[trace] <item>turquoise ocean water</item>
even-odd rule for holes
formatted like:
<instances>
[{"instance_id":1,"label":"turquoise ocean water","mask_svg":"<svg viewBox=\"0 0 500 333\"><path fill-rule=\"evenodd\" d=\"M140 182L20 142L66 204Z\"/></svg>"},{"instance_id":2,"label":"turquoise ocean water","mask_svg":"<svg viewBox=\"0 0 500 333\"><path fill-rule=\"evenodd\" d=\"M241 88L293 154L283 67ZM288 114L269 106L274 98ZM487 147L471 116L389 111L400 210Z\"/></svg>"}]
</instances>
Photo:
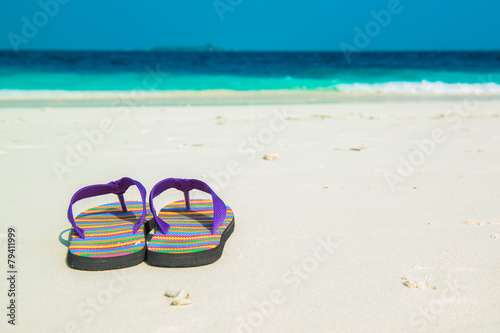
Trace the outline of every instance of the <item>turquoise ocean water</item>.
<instances>
[{"instance_id":1,"label":"turquoise ocean water","mask_svg":"<svg viewBox=\"0 0 500 333\"><path fill-rule=\"evenodd\" d=\"M18 53L0 51L0 96L19 95L27 91L115 91L138 90L163 91L224 89L240 91L259 90L324 90L345 93L412 93L453 94L470 93L482 87L487 87L488 91L500 93L500 52L377 52L354 54L350 63L340 52L131 52L51 52L26 51Z\"/></svg>"}]
</instances>

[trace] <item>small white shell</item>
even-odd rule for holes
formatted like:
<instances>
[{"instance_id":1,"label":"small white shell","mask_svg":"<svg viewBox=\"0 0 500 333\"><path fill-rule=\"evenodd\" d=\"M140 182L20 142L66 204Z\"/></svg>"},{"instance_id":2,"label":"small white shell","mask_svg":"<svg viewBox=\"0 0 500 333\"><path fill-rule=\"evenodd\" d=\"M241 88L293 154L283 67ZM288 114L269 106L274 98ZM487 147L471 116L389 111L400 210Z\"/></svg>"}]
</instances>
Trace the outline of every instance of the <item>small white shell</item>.
<instances>
[{"instance_id":1,"label":"small white shell","mask_svg":"<svg viewBox=\"0 0 500 333\"><path fill-rule=\"evenodd\" d=\"M184 290L181 289L177 295L173 300L171 304L173 306L180 306L192 304L192 302L189 298L189 294Z\"/></svg>"},{"instance_id":2,"label":"small white shell","mask_svg":"<svg viewBox=\"0 0 500 333\"><path fill-rule=\"evenodd\" d=\"M360 151L366 149L365 145L363 144L358 147L350 148L348 149L351 151Z\"/></svg>"},{"instance_id":3,"label":"small white shell","mask_svg":"<svg viewBox=\"0 0 500 333\"><path fill-rule=\"evenodd\" d=\"M404 280L403 285L404 285L410 289L418 289L422 290L427 289L436 289L436 287L432 285L428 282L428 277L427 277L422 281L413 281L408 277L406 276L402 278Z\"/></svg>"},{"instance_id":4,"label":"small white shell","mask_svg":"<svg viewBox=\"0 0 500 333\"><path fill-rule=\"evenodd\" d=\"M277 154L265 154L263 157L264 160L269 160L269 161L278 159L279 155Z\"/></svg>"}]
</instances>

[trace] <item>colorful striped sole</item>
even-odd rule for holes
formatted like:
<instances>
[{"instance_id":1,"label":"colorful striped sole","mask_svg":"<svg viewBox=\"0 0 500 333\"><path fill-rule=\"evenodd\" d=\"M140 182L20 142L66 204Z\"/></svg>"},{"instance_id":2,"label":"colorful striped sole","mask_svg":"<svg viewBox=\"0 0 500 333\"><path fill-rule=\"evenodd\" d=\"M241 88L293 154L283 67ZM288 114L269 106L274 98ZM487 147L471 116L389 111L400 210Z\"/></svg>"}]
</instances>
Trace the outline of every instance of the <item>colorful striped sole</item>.
<instances>
[{"instance_id":1,"label":"colorful striped sole","mask_svg":"<svg viewBox=\"0 0 500 333\"><path fill-rule=\"evenodd\" d=\"M199 199L190 200L191 210L187 211L183 200L174 202L164 207L160 212L158 216L171 226L166 236L158 228L153 236L147 243L147 259L150 264L159 266L178 267L196 266L210 263L217 260L222 253L222 247L234 228L234 215L232 209L228 206L226 217L224 221L214 234L211 233L213 218L213 208L211 200Z\"/></svg>"},{"instance_id":2,"label":"colorful striped sole","mask_svg":"<svg viewBox=\"0 0 500 333\"><path fill-rule=\"evenodd\" d=\"M75 222L78 227L84 230L85 234L85 239L80 238L73 229L70 242L68 260L70 255L72 256L85 257L91 259L121 257L136 254L144 250L145 244L144 225L141 225L138 231L134 235L133 230L134 224L140 220L142 211L142 202L126 202L128 212L123 212L119 203L111 203L98 206L84 211L75 218ZM152 219L152 213L147 213L145 221Z\"/></svg>"}]
</instances>

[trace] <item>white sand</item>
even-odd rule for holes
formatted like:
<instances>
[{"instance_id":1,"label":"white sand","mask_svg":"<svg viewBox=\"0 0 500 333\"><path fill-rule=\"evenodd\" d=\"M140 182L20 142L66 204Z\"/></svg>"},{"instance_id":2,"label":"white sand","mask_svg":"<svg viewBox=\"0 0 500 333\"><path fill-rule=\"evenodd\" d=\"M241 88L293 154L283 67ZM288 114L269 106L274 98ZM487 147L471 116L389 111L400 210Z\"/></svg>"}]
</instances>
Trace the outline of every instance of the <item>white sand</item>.
<instances>
[{"instance_id":1,"label":"white sand","mask_svg":"<svg viewBox=\"0 0 500 333\"><path fill-rule=\"evenodd\" d=\"M500 239L491 237L500 231L500 102L492 100L470 105L459 100L446 102L378 103L277 106L178 107L142 107L130 109L86 108L2 109L0 113L1 212L0 237L5 236L8 224L18 227L18 321L15 329L6 324L7 280L0 278L1 331L18 332L431 332L500 332ZM236 229L226 245L222 259L209 266L185 269L156 268L143 264L119 271L87 272L69 269L64 262L67 250L58 240L59 234L70 227L65 215L71 195L82 186L116 180L125 175L140 180L148 190L159 180L169 177L199 178L218 188L219 195L236 213ZM109 119L112 129L79 161L72 161L71 172L57 176L53 169L54 162L65 164L66 146L86 148L84 131L97 130L102 119ZM170 300L162 295L166 289L187 289L194 303L184 307L170 307ZM386 180L387 172L396 174L402 158L420 164L396 180L394 191ZM415 141L430 140L434 130L440 139L428 156L421 153ZM115 200L112 195L75 204L75 212L99 203ZM6 272L6 239L0 238L1 267ZM467 109L469 114L442 117L455 105ZM159 200L158 207L183 196L172 191ZM411 289L404 285L403 277L431 288ZM257 152L251 153L252 137L259 137ZM274 162L261 159L267 153L280 155ZM288 114L284 122L273 120L279 112ZM236 169L226 182L223 176ZM466 219L482 224L463 224ZM139 197L132 191L127 198Z\"/></svg>"}]
</instances>

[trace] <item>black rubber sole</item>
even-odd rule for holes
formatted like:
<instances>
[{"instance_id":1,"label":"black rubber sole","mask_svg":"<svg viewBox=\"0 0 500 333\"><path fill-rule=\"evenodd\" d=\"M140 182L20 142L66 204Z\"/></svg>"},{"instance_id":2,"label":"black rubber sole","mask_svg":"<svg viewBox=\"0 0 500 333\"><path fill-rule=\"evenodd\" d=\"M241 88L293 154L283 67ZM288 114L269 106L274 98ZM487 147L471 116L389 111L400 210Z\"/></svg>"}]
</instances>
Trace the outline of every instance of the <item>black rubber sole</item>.
<instances>
[{"instance_id":1,"label":"black rubber sole","mask_svg":"<svg viewBox=\"0 0 500 333\"><path fill-rule=\"evenodd\" d=\"M99 258L91 257L86 257L75 255L69 252L69 248L67 255L67 265L73 269L89 271L99 271L124 268L137 265L143 262L146 256L146 244L144 248L137 252L123 256ZM144 236L148 235L154 224L155 221L151 220L144 224Z\"/></svg>"},{"instance_id":2,"label":"black rubber sole","mask_svg":"<svg viewBox=\"0 0 500 333\"><path fill-rule=\"evenodd\" d=\"M221 257L225 243L234 230L235 222L234 217L233 219L221 236L221 241L219 245L212 249L204 251L189 253L183 253L179 254L154 252L148 250L146 253L146 261L149 265L163 267L193 267L211 264L216 261Z\"/></svg>"}]
</instances>

